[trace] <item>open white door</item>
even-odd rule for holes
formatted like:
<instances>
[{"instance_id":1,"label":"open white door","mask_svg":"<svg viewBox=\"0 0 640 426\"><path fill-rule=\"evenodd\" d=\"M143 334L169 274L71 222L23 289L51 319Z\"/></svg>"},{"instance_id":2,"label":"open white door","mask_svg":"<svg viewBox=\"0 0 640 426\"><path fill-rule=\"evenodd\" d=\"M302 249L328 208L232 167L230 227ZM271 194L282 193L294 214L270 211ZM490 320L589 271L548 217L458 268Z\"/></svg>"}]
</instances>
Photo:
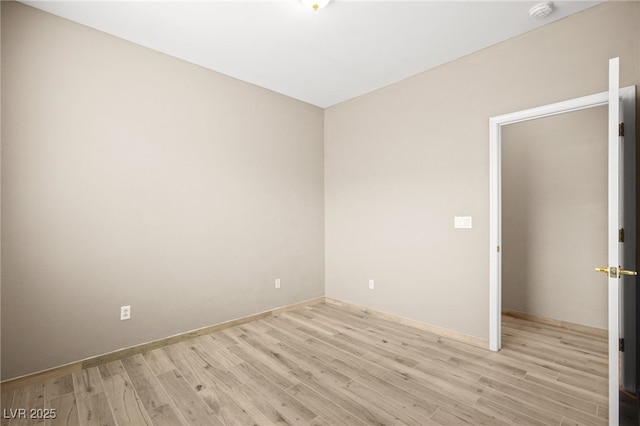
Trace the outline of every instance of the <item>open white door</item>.
<instances>
[{"instance_id":1,"label":"open white door","mask_svg":"<svg viewBox=\"0 0 640 426\"><path fill-rule=\"evenodd\" d=\"M608 279L608 319L609 417L609 425L619 425L619 394L620 388L619 371L620 307L620 296L621 282L620 278L624 275L637 275L636 271L630 271L623 269L624 247L620 233L623 226L623 216L624 212L623 199L623 175L624 153L622 136L620 126L619 58L614 58L609 61L609 77L608 106L609 110L608 123L608 260L609 266L595 269L607 274Z\"/></svg>"},{"instance_id":2,"label":"open white door","mask_svg":"<svg viewBox=\"0 0 640 426\"><path fill-rule=\"evenodd\" d=\"M619 131L619 58L614 58L609 61L608 144L608 266L606 273L608 273L608 326L609 398L609 425L619 425L619 303L619 272L621 244L619 243L618 232L620 228L620 214L621 189L620 180L621 171L620 164L623 153L620 148Z\"/></svg>"}]
</instances>

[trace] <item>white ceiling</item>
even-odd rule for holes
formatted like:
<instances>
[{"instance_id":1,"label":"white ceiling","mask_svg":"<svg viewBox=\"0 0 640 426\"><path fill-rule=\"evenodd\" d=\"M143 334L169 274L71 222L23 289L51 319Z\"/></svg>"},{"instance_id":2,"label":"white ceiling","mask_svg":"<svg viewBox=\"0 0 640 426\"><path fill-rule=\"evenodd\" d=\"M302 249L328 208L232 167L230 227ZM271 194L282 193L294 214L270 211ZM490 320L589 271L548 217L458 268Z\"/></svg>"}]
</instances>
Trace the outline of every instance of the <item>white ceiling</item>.
<instances>
[{"instance_id":1,"label":"white ceiling","mask_svg":"<svg viewBox=\"0 0 640 426\"><path fill-rule=\"evenodd\" d=\"M334 0L325 8L317 12L304 8L298 0L220 1L36 1L24 0L23 3L153 49L324 108L377 89L601 3L603 1L554 1L555 12L543 19L531 19L527 11L539 1L378 1Z\"/></svg>"}]
</instances>

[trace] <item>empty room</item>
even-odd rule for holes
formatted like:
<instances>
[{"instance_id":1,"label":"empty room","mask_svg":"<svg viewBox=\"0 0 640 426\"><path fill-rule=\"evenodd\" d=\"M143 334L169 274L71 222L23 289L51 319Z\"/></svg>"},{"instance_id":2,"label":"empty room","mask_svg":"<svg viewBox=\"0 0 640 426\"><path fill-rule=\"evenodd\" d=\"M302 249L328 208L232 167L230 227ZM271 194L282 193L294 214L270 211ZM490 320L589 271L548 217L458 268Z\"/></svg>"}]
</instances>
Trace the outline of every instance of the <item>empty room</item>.
<instances>
[{"instance_id":1,"label":"empty room","mask_svg":"<svg viewBox=\"0 0 640 426\"><path fill-rule=\"evenodd\" d=\"M31 425L595 425L638 424L636 248L636 87L640 82L640 3L636 1L370 1L348 0L167 1L24 1L1 1L1 184L0 379L2 426Z\"/></svg>"}]
</instances>

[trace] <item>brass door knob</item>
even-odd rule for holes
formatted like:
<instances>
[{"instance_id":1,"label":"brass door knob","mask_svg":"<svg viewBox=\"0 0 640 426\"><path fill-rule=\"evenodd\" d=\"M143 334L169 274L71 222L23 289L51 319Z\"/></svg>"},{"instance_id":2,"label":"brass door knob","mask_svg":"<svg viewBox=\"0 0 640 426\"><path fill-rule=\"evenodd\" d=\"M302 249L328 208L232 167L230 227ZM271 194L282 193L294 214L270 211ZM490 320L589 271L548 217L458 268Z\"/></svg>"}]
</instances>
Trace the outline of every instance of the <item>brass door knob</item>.
<instances>
[{"instance_id":1,"label":"brass door knob","mask_svg":"<svg viewBox=\"0 0 640 426\"><path fill-rule=\"evenodd\" d=\"M614 278L620 278L621 275L632 276L636 276L639 274L635 271L633 271L625 270L620 268L612 267L597 267L596 266L595 271L604 273L609 275L609 277Z\"/></svg>"}]
</instances>

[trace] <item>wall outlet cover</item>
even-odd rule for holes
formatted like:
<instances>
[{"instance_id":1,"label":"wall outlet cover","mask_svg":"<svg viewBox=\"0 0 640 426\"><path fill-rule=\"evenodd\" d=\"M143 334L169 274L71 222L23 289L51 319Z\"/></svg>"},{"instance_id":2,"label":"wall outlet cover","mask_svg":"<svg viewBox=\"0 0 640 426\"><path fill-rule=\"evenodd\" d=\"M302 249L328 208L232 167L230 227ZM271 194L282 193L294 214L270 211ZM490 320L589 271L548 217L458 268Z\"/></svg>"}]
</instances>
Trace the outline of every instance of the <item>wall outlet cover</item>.
<instances>
[{"instance_id":1,"label":"wall outlet cover","mask_svg":"<svg viewBox=\"0 0 640 426\"><path fill-rule=\"evenodd\" d=\"M131 317L131 306L129 305L125 305L127 306L121 306L120 316L120 320L129 320Z\"/></svg>"},{"instance_id":2,"label":"wall outlet cover","mask_svg":"<svg viewBox=\"0 0 640 426\"><path fill-rule=\"evenodd\" d=\"M470 216L458 216L454 217L454 228L459 229L471 229L472 227L472 217Z\"/></svg>"}]
</instances>

